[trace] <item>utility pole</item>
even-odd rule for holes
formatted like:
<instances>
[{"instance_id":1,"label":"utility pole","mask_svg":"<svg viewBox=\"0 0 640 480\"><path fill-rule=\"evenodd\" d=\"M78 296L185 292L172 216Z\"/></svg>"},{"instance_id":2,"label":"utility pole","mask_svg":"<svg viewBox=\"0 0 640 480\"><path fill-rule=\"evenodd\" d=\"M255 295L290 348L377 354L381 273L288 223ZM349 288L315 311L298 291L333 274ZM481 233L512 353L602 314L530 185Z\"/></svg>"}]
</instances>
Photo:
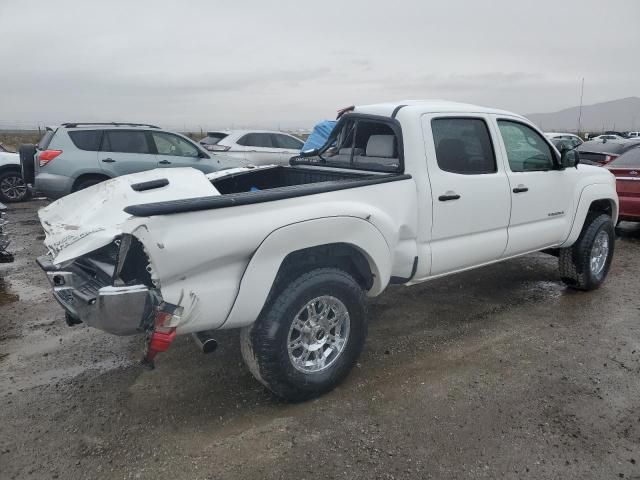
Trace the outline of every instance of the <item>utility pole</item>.
<instances>
[{"instance_id":1,"label":"utility pole","mask_svg":"<svg viewBox=\"0 0 640 480\"><path fill-rule=\"evenodd\" d=\"M584 78L583 76L581 84L580 103L579 109L578 126L578 132L577 130L578 135L580 134L581 130L581 123L582 111L583 103L584 83Z\"/></svg>"}]
</instances>

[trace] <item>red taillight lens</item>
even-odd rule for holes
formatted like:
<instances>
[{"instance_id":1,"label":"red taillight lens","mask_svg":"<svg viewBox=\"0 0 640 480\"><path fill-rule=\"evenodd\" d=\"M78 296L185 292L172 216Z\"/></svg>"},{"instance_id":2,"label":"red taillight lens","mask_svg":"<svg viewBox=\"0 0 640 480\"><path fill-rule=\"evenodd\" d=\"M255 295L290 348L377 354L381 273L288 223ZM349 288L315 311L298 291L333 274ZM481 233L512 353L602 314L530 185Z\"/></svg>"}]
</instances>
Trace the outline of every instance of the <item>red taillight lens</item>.
<instances>
[{"instance_id":1,"label":"red taillight lens","mask_svg":"<svg viewBox=\"0 0 640 480\"><path fill-rule=\"evenodd\" d=\"M614 160L619 156L617 155L606 155L605 157L604 164L607 164Z\"/></svg>"},{"instance_id":2,"label":"red taillight lens","mask_svg":"<svg viewBox=\"0 0 640 480\"><path fill-rule=\"evenodd\" d=\"M51 161L62 153L62 150L43 150L45 151L41 151L38 155L39 164L41 167L45 165Z\"/></svg>"}]
</instances>

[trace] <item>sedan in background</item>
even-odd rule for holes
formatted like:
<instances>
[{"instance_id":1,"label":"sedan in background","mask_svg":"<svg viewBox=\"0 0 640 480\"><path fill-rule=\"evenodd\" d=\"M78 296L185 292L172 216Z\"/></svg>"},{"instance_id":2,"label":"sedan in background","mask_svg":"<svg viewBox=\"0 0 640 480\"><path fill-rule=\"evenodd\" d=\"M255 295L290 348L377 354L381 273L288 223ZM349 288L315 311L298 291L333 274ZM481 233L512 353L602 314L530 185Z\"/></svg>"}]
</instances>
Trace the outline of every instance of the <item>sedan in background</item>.
<instances>
[{"instance_id":1,"label":"sedan in background","mask_svg":"<svg viewBox=\"0 0 640 480\"><path fill-rule=\"evenodd\" d=\"M621 155L606 166L616 177L616 187L619 198L619 220L640 222L640 148L634 148Z\"/></svg>"},{"instance_id":2,"label":"sedan in background","mask_svg":"<svg viewBox=\"0 0 640 480\"><path fill-rule=\"evenodd\" d=\"M199 142L204 148L213 153L222 153L237 160L244 165L258 165L279 164L284 165L288 164L290 158L299 154L303 146L303 142L299 139L283 132L258 130L232 130L226 131L208 132L207 136Z\"/></svg>"},{"instance_id":3,"label":"sedan in background","mask_svg":"<svg viewBox=\"0 0 640 480\"><path fill-rule=\"evenodd\" d=\"M577 148L581 162L588 163L586 162L602 165L606 165L617 158L624 153L640 146L640 142L636 140L626 140L590 140L584 143Z\"/></svg>"},{"instance_id":4,"label":"sedan in background","mask_svg":"<svg viewBox=\"0 0 640 480\"><path fill-rule=\"evenodd\" d=\"M564 143L570 145L572 148L580 145L585 142L577 135L569 133L545 132L544 135L553 142L555 140L566 140Z\"/></svg>"}]
</instances>

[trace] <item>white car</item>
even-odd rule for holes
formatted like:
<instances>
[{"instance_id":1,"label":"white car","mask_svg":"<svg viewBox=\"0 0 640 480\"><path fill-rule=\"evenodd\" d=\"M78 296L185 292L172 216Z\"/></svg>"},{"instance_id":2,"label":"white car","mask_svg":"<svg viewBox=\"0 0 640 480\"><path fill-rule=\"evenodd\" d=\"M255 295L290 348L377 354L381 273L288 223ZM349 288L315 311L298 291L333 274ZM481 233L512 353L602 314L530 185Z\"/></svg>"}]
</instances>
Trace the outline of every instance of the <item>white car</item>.
<instances>
[{"instance_id":1,"label":"white car","mask_svg":"<svg viewBox=\"0 0 640 480\"><path fill-rule=\"evenodd\" d=\"M212 153L219 152L239 160L243 165L263 165L276 164L287 165L291 157L298 155L304 143L299 139L283 132L262 130L231 130L225 131L208 132L207 136L199 142Z\"/></svg>"},{"instance_id":2,"label":"white car","mask_svg":"<svg viewBox=\"0 0 640 480\"><path fill-rule=\"evenodd\" d=\"M27 186L23 180L21 169L19 154L8 151L5 147L0 146L0 202L10 203L22 201L29 198L29 192Z\"/></svg>"},{"instance_id":3,"label":"white car","mask_svg":"<svg viewBox=\"0 0 640 480\"><path fill-rule=\"evenodd\" d=\"M604 134L600 135L590 139L591 140L615 140L622 141L626 140L625 138L618 135L612 134Z\"/></svg>"},{"instance_id":4,"label":"white car","mask_svg":"<svg viewBox=\"0 0 640 480\"><path fill-rule=\"evenodd\" d=\"M574 150L558 151L533 124L521 116L500 110L442 101L405 101L357 107L340 118L324 148L307 152L286 166L246 167L206 174L191 168L155 170L115 178L58 200L39 212L50 255L38 258L71 325L80 322L119 335L145 333L145 361L150 364L158 352L167 350L177 335L191 333L204 352L215 349L215 330L241 328L241 351L252 374L278 396L297 402L333 389L356 364L367 334L366 297L377 297L391 284L411 285L541 250L559 258L559 278L572 288L593 291L605 281L613 256L618 203L614 176L607 169L579 164Z\"/></svg>"},{"instance_id":5,"label":"white car","mask_svg":"<svg viewBox=\"0 0 640 480\"><path fill-rule=\"evenodd\" d=\"M628 138L633 139L639 139L640 137L640 132L636 131L632 131L634 132L628 132Z\"/></svg>"},{"instance_id":6,"label":"white car","mask_svg":"<svg viewBox=\"0 0 640 480\"><path fill-rule=\"evenodd\" d=\"M576 147L585 142L577 135L569 133L549 132L545 132L544 135L548 138L552 140L566 140L572 147Z\"/></svg>"}]
</instances>

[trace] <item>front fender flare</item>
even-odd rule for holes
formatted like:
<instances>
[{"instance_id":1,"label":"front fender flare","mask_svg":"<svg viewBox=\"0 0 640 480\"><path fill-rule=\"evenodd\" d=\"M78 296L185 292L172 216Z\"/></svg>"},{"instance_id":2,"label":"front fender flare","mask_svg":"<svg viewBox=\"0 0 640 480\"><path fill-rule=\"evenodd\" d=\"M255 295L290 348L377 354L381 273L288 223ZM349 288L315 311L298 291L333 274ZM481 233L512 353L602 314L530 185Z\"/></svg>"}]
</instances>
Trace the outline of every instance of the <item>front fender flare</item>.
<instances>
[{"instance_id":1,"label":"front fender flare","mask_svg":"<svg viewBox=\"0 0 640 480\"><path fill-rule=\"evenodd\" d=\"M611 210L612 220L615 226L618 215L619 209L617 193L614 186L610 184L600 183L588 185L581 191L573 222L568 237L560 246L562 248L571 246L578 238L583 227L591 206L593 202L600 200L608 200L611 204Z\"/></svg>"},{"instance_id":2,"label":"front fender flare","mask_svg":"<svg viewBox=\"0 0 640 480\"><path fill-rule=\"evenodd\" d=\"M363 253L369 264L373 277L373 285L367 294L374 296L382 292L390 281L392 263L389 246L380 231L368 221L355 217L326 217L288 225L275 230L265 238L253 255L243 275L235 302L222 328L233 328L249 325L256 320L266 301L281 264L288 254L302 249L335 243L339 233L340 243L352 245Z\"/></svg>"}]
</instances>

